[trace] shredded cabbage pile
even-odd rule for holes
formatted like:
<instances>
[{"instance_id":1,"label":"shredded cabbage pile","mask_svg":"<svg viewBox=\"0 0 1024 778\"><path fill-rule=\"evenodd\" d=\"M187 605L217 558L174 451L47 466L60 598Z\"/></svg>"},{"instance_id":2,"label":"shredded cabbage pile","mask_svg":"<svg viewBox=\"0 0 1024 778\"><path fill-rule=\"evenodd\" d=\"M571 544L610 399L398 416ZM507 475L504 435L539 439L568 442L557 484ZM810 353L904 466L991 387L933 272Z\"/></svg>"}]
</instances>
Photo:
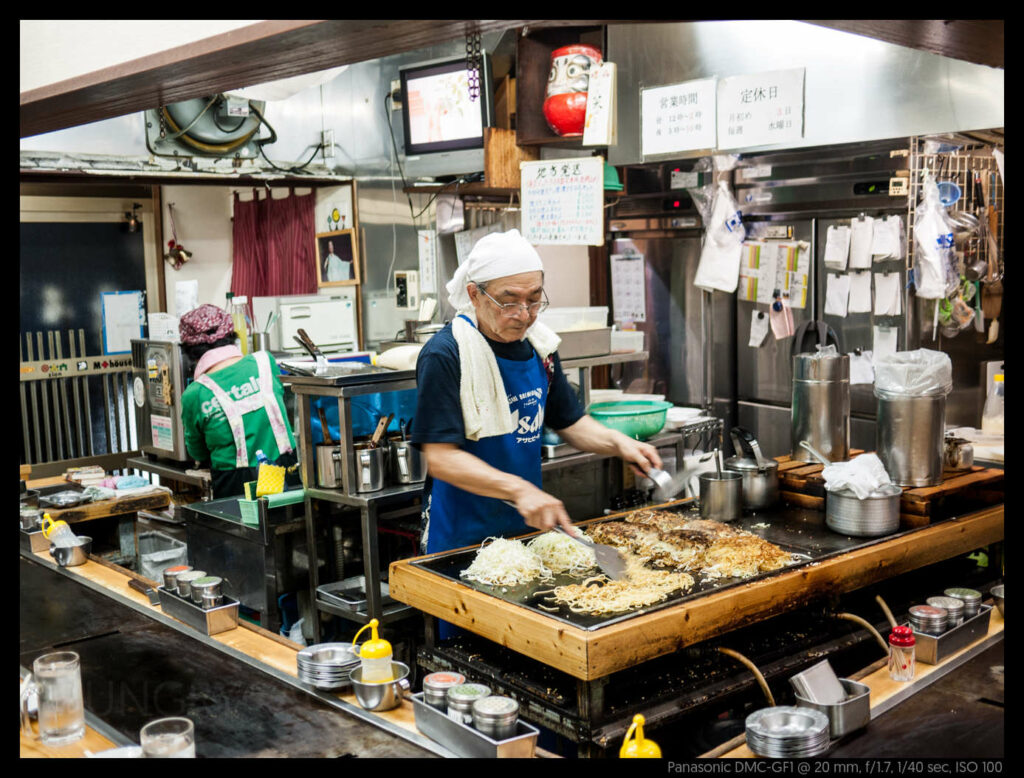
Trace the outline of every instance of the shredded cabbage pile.
<instances>
[{"instance_id":1,"label":"shredded cabbage pile","mask_svg":"<svg viewBox=\"0 0 1024 778\"><path fill-rule=\"evenodd\" d=\"M594 568L596 564L594 552L580 543L559 532L551 531L537 537L527 543L527 549L531 551L538 556L542 564L555 574L566 573L574 574Z\"/></svg>"},{"instance_id":2,"label":"shredded cabbage pile","mask_svg":"<svg viewBox=\"0 0 1024 778\"><path fill-rule=\"evenodd\" d=\"M528 549L522 541L499 538L487 538L469 567L459 573L462 578L493 586L504 586L517 585L535 579L548 580L553 577L551 570L546 567L535 553Z\"/></svg>"}]
</instances>

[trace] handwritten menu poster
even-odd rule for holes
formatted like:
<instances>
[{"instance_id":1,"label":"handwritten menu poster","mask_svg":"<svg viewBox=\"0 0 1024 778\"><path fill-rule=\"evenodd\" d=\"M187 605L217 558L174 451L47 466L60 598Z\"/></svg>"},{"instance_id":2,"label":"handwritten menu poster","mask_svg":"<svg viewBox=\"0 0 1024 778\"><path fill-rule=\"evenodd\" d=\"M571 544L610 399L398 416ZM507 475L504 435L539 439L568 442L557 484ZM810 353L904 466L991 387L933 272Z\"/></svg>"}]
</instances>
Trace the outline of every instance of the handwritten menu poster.
<instances>
[{"instance_id":1,"label":"handwritten menu poster","mask_svg":"<svg viewBox=\"0 0 1024 778\"><path fill-rule=\"evenodd\" d=\"M714 148L716 143L715 107L716 99L715 78L708 78L671 85L641 89L641 155L647 156L693 150Z\"/></svg>"},{"instance_id":2,"label":"handwritten menu poster","mask_svg":"<svg viewBox=\"0 0 1024 778\"><path fill-rule=\"evenodd\" d=\"M719 150L791 142L803 138L804 90L805 68L797 68L719 79L717 86L717 143Z\"/></svg>"},{"instance_id":3,"label":"handwritten menu poster","mask_svg":"<svg viewBox=\"0 0 1024 778\"><path fill-rule=\"evenodd\" d=\"M604 245L603 209L604 160L601 156L552 160L520 162L521 173L522 235L534 245L564 244L573 245Z\"/></svg>"}]
</instances>

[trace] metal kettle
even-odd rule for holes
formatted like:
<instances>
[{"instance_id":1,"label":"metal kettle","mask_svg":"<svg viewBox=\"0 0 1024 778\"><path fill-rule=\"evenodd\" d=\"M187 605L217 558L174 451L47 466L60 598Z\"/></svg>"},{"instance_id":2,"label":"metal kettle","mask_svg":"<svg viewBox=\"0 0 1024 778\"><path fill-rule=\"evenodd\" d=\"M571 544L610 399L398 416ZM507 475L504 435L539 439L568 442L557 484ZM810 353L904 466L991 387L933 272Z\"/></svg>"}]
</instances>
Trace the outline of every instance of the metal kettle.
<instances>
[{"instance_id":1,"label":"metal kettle","mask_svg":"<svg viewBox=\"0 0 1024 778\"><path fill-rule=\"evenodd\" d=\"M736 454L725 461L724 469L741 474L742 480L742 505L745 510L762 510L774 506L779 498L778 462L762 455L759 445L752 433L741 427L733 427L730 434Z\"/></svg>"}]
</instances>

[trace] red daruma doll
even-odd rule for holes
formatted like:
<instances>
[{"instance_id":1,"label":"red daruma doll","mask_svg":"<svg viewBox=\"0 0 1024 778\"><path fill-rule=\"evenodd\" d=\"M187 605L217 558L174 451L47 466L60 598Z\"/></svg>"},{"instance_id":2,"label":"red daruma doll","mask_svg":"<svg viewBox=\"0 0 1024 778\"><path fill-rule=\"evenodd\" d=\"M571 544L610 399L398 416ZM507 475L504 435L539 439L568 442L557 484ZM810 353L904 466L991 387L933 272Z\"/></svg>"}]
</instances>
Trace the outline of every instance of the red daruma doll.
<instances>
[{"instance_id":1,"label":"red daruma doll","mask_svg":"<svg viewBox=\"0 0 1024 778\"><path fill-rule=\"evenodd\" d=\"M585 122L590 69L603 62L600 50L580 43L555 49L552 53L550 71L543 111L549 127L559 136L568 137L582 136Z\"/></svg>"}]
</instances>

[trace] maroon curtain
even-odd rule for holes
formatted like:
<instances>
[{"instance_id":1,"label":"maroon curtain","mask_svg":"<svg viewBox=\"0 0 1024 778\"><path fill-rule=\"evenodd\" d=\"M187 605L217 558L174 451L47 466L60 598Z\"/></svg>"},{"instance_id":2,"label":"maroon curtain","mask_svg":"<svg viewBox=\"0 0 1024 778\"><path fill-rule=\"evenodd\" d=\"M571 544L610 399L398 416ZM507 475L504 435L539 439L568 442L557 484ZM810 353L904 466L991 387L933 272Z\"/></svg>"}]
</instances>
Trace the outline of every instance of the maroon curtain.
<instances>
[{"instance_id":1,"label":"maroon curtain","mask_svg":"<svg viewBox=\"0 0 1024 778\"><path fill-rule=\"evenodd\" d=\"M253 297L317 293L315 245L315 194L296 196L293 189L287 198L277 199L267 196L260 200L256 189L252 202L241 202L236 191L234 200L232 292L236 295L247 295L251 301Z\"/></svg>"}]
</instances>

